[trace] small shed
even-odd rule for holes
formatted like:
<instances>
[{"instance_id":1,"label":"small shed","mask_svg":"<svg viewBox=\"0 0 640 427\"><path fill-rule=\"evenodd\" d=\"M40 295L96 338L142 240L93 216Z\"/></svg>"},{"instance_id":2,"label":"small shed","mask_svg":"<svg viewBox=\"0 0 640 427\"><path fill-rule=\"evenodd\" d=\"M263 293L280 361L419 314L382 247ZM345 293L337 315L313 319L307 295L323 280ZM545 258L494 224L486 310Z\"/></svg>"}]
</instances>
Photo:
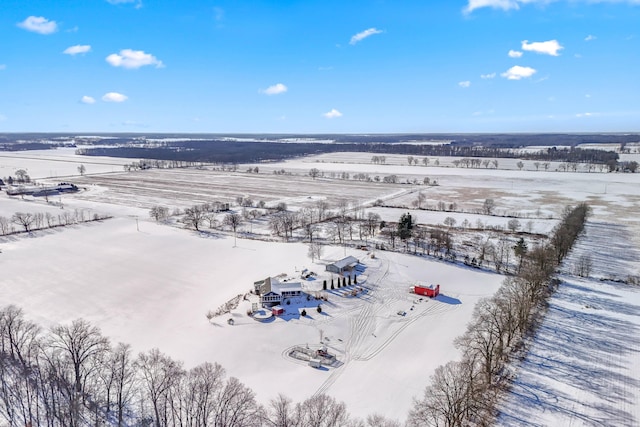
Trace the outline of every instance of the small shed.
<instances>
[{"instance_id":1,"label":"small shed","mask_svg":"<svg viewBox=\"0 0 640 427\"><path fill-rule=\"evenodd\" d=\"M418 295L421 295L433 298L439 295L440 290L440 286L439 284L435 286L431 285L427 286L417 285L410 287L410 291Z\"/></svg>"},{"instance_id":2,"label":"small shed","mask_svg":"<svg viewBox=\"0 0 640 427\"><path fill-rule=\"evenodd\" d=\"M281 306L278 305L271 308L273 316L278 316L284 314L284 308Z\"/></svg>"},{"instance_id":3,"label":"small shed","mask_svg":"<svg viewBox=\"0 0 640 427\"><path fill-rule=\"evenodd\" d=\"M359 260L353 256L349 256L340 260L327 265L326 267L326 271L333 273L339 274L343 274L345 272L349 272L353 270L359 264Z\"/></svg>"},{"instance_id":4,"label":"small shed","mask_svg":"<svg viewBox=\"0 0 640 427\"><path fill-rule=\"evenodd\" d=\"M309 366L313 367L314 368L320 368L322 367L322 363L321 360L317 359L310 359L309 362Z\"/></svg>"}]
</instances>

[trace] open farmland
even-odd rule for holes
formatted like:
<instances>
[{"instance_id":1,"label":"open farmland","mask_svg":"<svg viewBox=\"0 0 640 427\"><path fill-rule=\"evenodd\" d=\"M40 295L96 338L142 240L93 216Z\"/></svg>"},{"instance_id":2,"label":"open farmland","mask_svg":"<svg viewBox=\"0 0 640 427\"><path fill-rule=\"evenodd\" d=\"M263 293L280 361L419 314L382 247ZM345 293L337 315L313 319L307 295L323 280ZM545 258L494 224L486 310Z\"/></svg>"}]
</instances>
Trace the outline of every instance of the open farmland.
<instances>
[{"instance_id":1,"label":"open farmland","mask_svg":"<svg viewBox=\"0 0 640 427\"><path fill-rule=\"evenodd\" d=\"M159 203L182 209L196 204L217 201L233 203L238 196L248 197L257 202L261 199L268 204L284 202L293 207L301 208L312 204L315 200L322 199L334 206L340 199L353 198L368 204L379 198L385 198L408 190L394 185L353 181L314 179L308 176L277 175L270 173L260 173L228 172L206 169L188 169L155 169L126 173L104 174L94 176L90 175L74 180L81 186L96 186L108 189L102 192L89 191L78 196L86 200L134 206L147 209Z\"/></svg>"},{"instance_id":2,"label":"open farmland","mask_svg":"<svg viewBox=\"0 0 640 427\"><path fill-rule=\"evenodd\" d=\"M593 221L624 227L628 246L639 246L640 223L635 212L640 199L637 174L580 173L533 170L530 163L521 171L501 159L507 169L460 169L443 160L440 166L407 166L405 156L387 156L387 165L371 165L370 154L337 153L270 164L240 165L237 173L213 169L155 169L133 172L103 171L69 178L84 190L47 201L41 198L1 196L3 216L19 211L48 212L83 209L115 216L105 221L0 238L0 260L6 279L0 283L0 303L21 305L29 317L46 326L82 317L99 326L112 341L130 342L137 353L155 347L190 366L206 361L216 361L254 390L262 404L281 392L299 401L322 391L346 402L353 415L364 417L373 410L403 421L414 397L420 395L436 367L460 356L452 342L464 331L478 300L493 295L504 277L487 269L479 270L423 256L391 252L355 250L356 240L342 247L327 244L320 260L311 261L299 233L292 243L239 239L236 247L228 229L221 228L198 233L177 222L157 223L149 218L149 208L158 205L180 210L196 204L215 201L234 202L239 195L273 206L284 201L290 210L299 210L324 200L333 208L346 199L389 222L397 221L402 213L410 212L419 224L441 226L448 216L455 219L459 228L465 219L478 236L492 235L493 228L504 229L509 219L518 217L524 230L531 221L531 233L547 234L555 226L565 206L586 200L594 209ZM284 272L294 275L304 267L322 273L327 262L352 254L362 260L365 292L356 297L346 298L341 291L329 291L322 315L311 310L306 318L294 312L267 324L247 318L245 305L209 322L204 314L239 294L246 293L255 281ZM318 343L321 336L343 365L324 371L299 364L284 355L292 346ZM407 286L420 281L442 285L442 298L418 302ZM331 177L330 172L400 177L396 184ZM242 223L238 235L251 236L257 229L268 230L265 219ZM481 212L487 197L495 200L495 211L491 216ZM638 274L638 259L629 259L624 274ZM416 209L413 202L421 191L427 196L422 209ZM326 174L314 180L307 173L313 166ZM617 268L602 272L602 278L619 277ZM438 210L439 201L457 206L451 211ZM600 234L592 245L606 244L606 235ZM437 186L421 184L425 176L438 182ZM5 168L19 167L15 155ZM258 165L260 173L243 172ZM39 181L57 180L44 174ZM229 316L235 320L234 326L226 324ZM379 198L385 207L374 206Z\"/></svg>"}]
</instances>

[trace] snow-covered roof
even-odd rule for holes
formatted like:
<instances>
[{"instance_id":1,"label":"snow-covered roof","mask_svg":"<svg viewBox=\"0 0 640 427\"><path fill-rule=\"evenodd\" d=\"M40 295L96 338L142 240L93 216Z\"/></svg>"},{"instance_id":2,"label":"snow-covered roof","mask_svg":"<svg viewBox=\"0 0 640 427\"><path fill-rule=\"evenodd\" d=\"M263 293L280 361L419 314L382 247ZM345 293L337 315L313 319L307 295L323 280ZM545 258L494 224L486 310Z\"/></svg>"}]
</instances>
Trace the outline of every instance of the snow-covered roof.
<instances>
[{"instance_id":1,"label":"snow-covered roof","mask_svg":"<svg viewBox=\"0 0 640 427\"><path fill-rule=\"evenodd\" d=\"M341 269L348 266L354 266L358 264L358 259L353 256L349 256L333 263L333 265Z\"/></svg>"},{"instance_id":2,"label":"snow-covered roof","mask_svg":"<svg viewBox=\"0 0 640 427\"><path fill-rule=\"evenodd\" d=\"M300 282L281 282L272 280L271 285L271 291L280 294L287 291L301 291L302 287Z\"/></svg>"}]
</instances>

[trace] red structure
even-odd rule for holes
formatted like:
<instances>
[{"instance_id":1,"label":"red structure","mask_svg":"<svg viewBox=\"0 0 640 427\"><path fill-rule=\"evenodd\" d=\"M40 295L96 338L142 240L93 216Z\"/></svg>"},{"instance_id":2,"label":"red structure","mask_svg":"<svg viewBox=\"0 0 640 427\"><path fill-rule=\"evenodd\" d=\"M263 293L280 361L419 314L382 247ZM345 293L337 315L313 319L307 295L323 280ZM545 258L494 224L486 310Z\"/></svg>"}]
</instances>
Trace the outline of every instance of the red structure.
<instances>
[{"instance_id":1,"label":"red structure","mask_svg":"<svg viewBox=\"0 0 640 427\"><path fill-rule=\"evenodd\" d=\"M274 316L278 316L284 314L284 309L280 306L276 306L272 308L272 313Z\"/></svg>"},{"instance_id":2,"label":"red structure","mask_svg":"<svg viewBox=\"0 0 640 427\"><path fill-rule=\"evenodd\" d=\"M439 295L440 291L440 286L439 284L435 286L434 285L424 286L417 285L411 287L411 292L412 292L418 295L421 295L433 298Z\"/></svg>"}]
</instances>

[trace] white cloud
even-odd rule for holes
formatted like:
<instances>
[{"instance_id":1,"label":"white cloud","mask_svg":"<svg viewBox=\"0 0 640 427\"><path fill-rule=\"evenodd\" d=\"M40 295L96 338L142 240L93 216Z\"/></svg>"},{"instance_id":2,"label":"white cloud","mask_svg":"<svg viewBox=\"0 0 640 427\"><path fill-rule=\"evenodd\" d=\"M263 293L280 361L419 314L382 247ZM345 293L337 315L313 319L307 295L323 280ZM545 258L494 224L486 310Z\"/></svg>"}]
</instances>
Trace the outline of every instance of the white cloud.
<instances>
[{"instance_id":1,"label":"white cloud","mask_svg":"<svg viewBox=\"0 0 640 427\"><path fill-rule=\"evenodd\" d=\"M482 116L491 115L495 113L495 110L493 109L488 109L490 110L482 111L477 111L472 113L472 116Z\"/></svg>"},{"instance_id":2,"label":"white cloud","mask_svg":"<svg viewBox=\"0 0 640 427\"><path fill-rule=\"evenodd\" d=\"M5 70L6 68L6 64L0 64L0 70Z\"/></svg>"},{"instance_id":3,"label":"white cloud","mask_svg":"<svg viewBox=\"0 0 640 427\"><path fill-rule=\"evenodd\" d=\"M492 79L496 77L496 73L494 72L495 73L483 74L480 77L483 79Z\"/></svg>"},{"instance_id":4,"label":"white cloud","mask_svg":"<svg viewBox=\"0 0 640 427\"><path fill-rule=\"evenodd\" d=\"M118 103L126 101L128 98L127 96L116 92L110 92L103 95L102 100L106 102L114 102Z\"/></svg>"},{"instance_id":5,"label":"white cloud","mask_svg":"<svg viewBox=\"0 0 640 427\"><path fill-rule=\"evenodd\" d=\"M152 54L148 54L140 50L136 51L131 49L122 49L119 54L114 53L106 57L106 61L114 67L122 67L130 69L135 69L149 65L154 65L158 68L163 68L164 64L154 56Z\"/></svg>"},{"instance_id":6,"label":"white cloud","mask_svg":"<svg viewBox=\"0 0 640 427\"><path fill-rule=\"evenodd\" d=\"M467 88L470 87L471 83L470 81L460 81L457 85L463 88Z\"/></svg>"},{"instance_id":7,"label":"white cloud","mask_svg":"<svg viewBox=\"0 0 640 427\"><path fill-rule=\"evenodd\" d=\"M530 67L514 66L505 72L500 75L510 80L519 80L523 78L527 78L531 76L536 73L536 70Z\"/></svg>"},{"instance_id":8,"label":"white cloud","mask_svg":"<svg viewBox=\"0 0 640 427\"><path fill-rule=\"evenodd\" d=\"M466 15L477 9L488 7L496 9L501 9L505 11L512 9L518 10L521 5L532 4L538 4L543 5L562 0L468 0L468 5L462 10ZM640 0L568 0L572 2L580 1L586 3L625 3L633 5L640 5Z\"/></svg>"},{"instance_id":9,"label":"white cloud","mask_svg":"<svg viewBox=\"0 0 640 427\"><path fill-rule=\"evenodd\" d=\"M594 115L595 114L590 112L587 112L583 113L579 113L575 115L575 116L579 118L586 117L590 117Z\"/></svg>"},{"instance_id":10,"label":"white cloud","mask_svg":"<svg viewBox=\"0 0 640 427\"><path fill-rule=\"evenodd\" d=\"M128 4L130 3L135 4L135 8L138 9L142 7L142 0L106 0L108 3L116 5L121 4Z\"/></svg>"},{"instance_id":11,"label":"white cloud","mask_svg":"<svg viewBox=\"0 0 640 427\"><path fill-rule=\"evenodd\" d=\"M558 42L557 40L551 40L543 42L533 42L529 44L527 40L523 40L521 48L526 51L531 51L542 54L547 54L553 56L559 56L558 51L564 49Z\"/></svg>"},{"instance_id":12,"label":"white cloud","mask_svg":"<svg viewBox=\"0 0 640 427\"><path fill-rule=\"evenodd\" d=\"M338 118L342 116L343 114L339 111L337 109L333 109L328 112L323 114L324 117L328 119Z\"/></svg>"},{"instance_id":13,"label":"white cloud","mask_svg":"<svg viewBox=\"0 0 640 427\"><path fill-rule=\"evenodd\" d=\"M69 47L63 51L64 54L73 55L79 54L83 54L88 52L92 49L90 45L75 45Z\"/></svg>"},{"instance_id":14,"label":"white cloud","mask_svg":"<svg viewBox=\"0 0 640 427\"><path fill-rule=\"evenodd\" d=\"M17 24L19 27L24 29L28 31L35 32L41 34L51 34L57 31L57 24L55 21L51 21L43 17L30 16L23 21Z\"/></svg>"},{"instance_id":15,"label":"white cloud","mask_svg":"<svg viewBox=\"0 0 640 427\"><path fill-rule=\"evenodd\" d=\"M597 37L593 35L589 35L583 40L587 41L591 41L597 39Z\"/></svg>"},{"instance_id":16,"label":"white cloud","mask_svg":"<svg viewBox=\"0 0 640 427\"><path fill-rule=\"evenodd\" d=\"M352 45L354 45L360 41L364 39L373 35L382 33L384 31L374 28L370 28L368 29L363 31L352 36L349 43Z\"/></svg>"},{"instance_id":17,"label":"white cloud","mask_svg":"<svg viewBox=\"0 0 640 427\"><path fill-rule=\"evenodd\" d=\"M520 58L523 54L523 52L514 50L509 50L508 55L509 57L514 58Z\"/></svg>"},{"instance_id":18,"label":"white cloud","mask_svg":"<svg viewBox=\"0 0 640 427\"><path fill-rule=\"evenodd\" d=\"M511 9L518 9L519 7L517 0L469 0L467 7L463 9L464 13L470 13L474 10L486 7L490 7L496 9L508 10Z\"/></svg>"},{"instance_id":19,"label":"white cloud","mask_svg":"<svg viewBox=\"0 0 640 427\"><path fill-rule=\"evenodd\" d=\"M259 91L267 95L275 95L287 92L288 89L287 86L281 83L277 83L277 84L270 86L265 89Z\"/></svg>"},{"instance_id":20,"label":"white cloud","mask_svg":"<svg viewBox=\"0 0 640 427\"><path fill-rule=\"evenodd\" d=\"M94 104L96 101L93 97L84 95L81 99L81 102L85 104Z\"/></svg>"}]
</instances>

